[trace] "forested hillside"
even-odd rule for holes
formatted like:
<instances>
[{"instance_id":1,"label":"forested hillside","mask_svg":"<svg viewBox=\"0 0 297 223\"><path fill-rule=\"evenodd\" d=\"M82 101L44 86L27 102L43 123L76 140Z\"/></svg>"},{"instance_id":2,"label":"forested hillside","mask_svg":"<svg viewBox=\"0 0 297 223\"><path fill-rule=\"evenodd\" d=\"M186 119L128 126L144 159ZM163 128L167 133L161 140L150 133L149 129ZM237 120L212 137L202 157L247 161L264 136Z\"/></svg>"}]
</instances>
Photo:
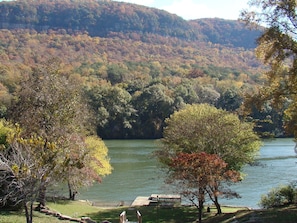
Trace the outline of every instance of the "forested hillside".
<instances>
[{"instance_id":1,"label":"forested hillside","mask_svg":"<svg viewBox=\"0 0 297 223\"><path fill-rule=\"evenodd\" d=\"M244 93L253 91L264 82L261 73L264 68L256 59L253 51L259 31L251 31L240 22L218 19L205 19L188 21L164 11L132 4L107 1L90 0L78 1L38 0L34 1L16 1L0 2L1 21L0 26L0 90L1 116L5 118L7 109L10 105L10 99L22 80L32 68L53 58L60 60L61 74L69 73L81 83L89 103L95 114L98 133L102 138L161 138L165 118L185 104L200 103L209 103L228 110L236 111L242 102ZM263 113L255 112L259 119L266 119L270 113L270 119L281 120L278 115L271 115L274 111L268 110ZM263 131L275 132L275 126L269 122L258 130Z\"/></svg>"},{"instance_id":2,"label":"forested hillside","mask_svg":"<svg viewBox=\"0 0 297 223\"><path fill-rule=\"evenodd\" d=\"M82 1L76 0L65 0L61 1L53 0L27 0L25 1L20 1L0 2L1 21L0 28L32 28L38 31L44 31L50 29L63 29L70 32L81 31L86 31L90 36L109 37L115 36L124 37L134 40L141 40L145 42L151 42L151 35L159 35L163 37L177 38L183 40L210 42L238 47L251 48L255 46L255 37L259 35L258 31L253 31L246 28L243 23L236 21L230 21L219 19L202 19L189 22L176 15L171 14L165 11L133 4L109 1L91 0L86 0Z\"/></svg>"}]
</instances>

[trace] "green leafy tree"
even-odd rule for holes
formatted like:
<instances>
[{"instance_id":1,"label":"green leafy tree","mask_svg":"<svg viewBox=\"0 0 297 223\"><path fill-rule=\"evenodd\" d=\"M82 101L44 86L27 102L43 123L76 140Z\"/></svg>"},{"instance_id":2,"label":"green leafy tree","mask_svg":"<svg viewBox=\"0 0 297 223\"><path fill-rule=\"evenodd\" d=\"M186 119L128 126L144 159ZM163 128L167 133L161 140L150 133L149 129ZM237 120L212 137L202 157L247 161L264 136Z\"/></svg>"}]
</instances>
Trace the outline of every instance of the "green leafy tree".
<instances>
[{"instance_id":1,"label":"green leafy tree","mask_svg":"<svg viewBox=\"0 0 297 223\"><path fill-rule=\"evenodd\" d=\"M166 126L164 130L164 137L161 142L162 144L162 148L158 150L156 154L161 163L165 164L165 169L170 163L171 159L175 158L180 153L190 153L188 154L203 152L210 154L217 154L222 160L228 164L228 170L240 171L243 166L253 161L255 156L261 145L259 138L253 131L253 125L250 123L246 123L239 120L238 116L206 104L201 104L199 105L188 105L183 109L174 113L170 118L166 119Z\"/></svg>"},{"instance_id":2,"label":"green leafy tree","mask_svg":"<svg viewBox=\"0 0 297 223\"><path fill-rule=\"evenodd\" d=\"M296 8L297 4L295 0L278 0L274 1L264 0L259 1L251 0L249 5L256 8L251 8L242 12L241 18L251 25L265 25L262 35L257 39L258 46L256 51L258 58L271 68L266 73L267 81L264 87L260 89L256 96L248 98L251 99L245 104L258 104L260 108L264 101L271 101L273 105L278 108L282 108L284 103L290 102L285 112L284 111L287 130L292 133L297 137L297 128L295 124L297 119L296 111L297 107L297 99L296 95L297 81L296 75L297 67L297 44L296 40L297 16Z\"/></svg>"},{"instance_id":3,"label":"green leafy tree","mask_svg":"<svg viewBox=\"0 0 297 223\"><path fill-rule=\"evenodd\" d=\"M228 111L235 111L240 108L241 103L242 105L243 99L243 98L239 92L239 90L231 89L227 89L220 94L220 96L216 102L216 107L224 109Z\"/></svg>"},{"instance_id":4,"label":"green leafy tree","mask_svg":"<svg viewBox=\"0 0 297 223\"><path fill-rule=\"evenodd\" d=\"M126 138L130 133L128 132L132 131L132 125L135 121L136 117L136 111L132 105L132 97L125 89L115 86L96 86L88 91L88 96L92 107L96 116L97 128L98 134L103 138Z\"/></svg>"},{"instance_id":5,"label":"green leafy tree","mask_svg":"<svg viewBox=\"0 0 297 223\"><path fill-rule=\"evenodd\" d=\"M174 101L168 93L169 89L162 84L154 84L144 89L140 94L135 97L133 101L135 109L138 111L138 119L136 128L142 133L142 137L157 138L161 138L165 118L169 117L169 115L173 113L174 109Z\"/></svg>"},{"instance_id":6,"label":"green leafy tree","mask_svg":"<svg viewBox=\"0 0 297 223\"><path fill-rule=\"evenodd\" d=\"M187 81L187 83L185 80L185 82L179 85L174 89L174 93L175 97L180 97L182 98L184 103L189 104L197 103L199 102L199 98L196 93L194 88L193 84Z\"/></svg>"},{"instance_id":7,"label":"green leafy tree","mask_svg":"<svg viewBox=\"0 0 297 223\"><path fill-rule=\"evenodd\" d=\"M196 89L197 94L199 98L199 103L206 103L210 104L215 105L220 96L220 94L211 86L207 86L197 85L195 91Z\"/></svg>"},{"instance_id":8,"label":"green leafy tree","mask_svg":"<svg viewBox=\"0 0 297 223\"><path fill-rule=\"evenodd\" d=\"M125 74L126 71L124 69L117 65L113 64L108 67L107 72L108 80L113 84L115 84L123 82Z\"/></svg>"}]
</instances>

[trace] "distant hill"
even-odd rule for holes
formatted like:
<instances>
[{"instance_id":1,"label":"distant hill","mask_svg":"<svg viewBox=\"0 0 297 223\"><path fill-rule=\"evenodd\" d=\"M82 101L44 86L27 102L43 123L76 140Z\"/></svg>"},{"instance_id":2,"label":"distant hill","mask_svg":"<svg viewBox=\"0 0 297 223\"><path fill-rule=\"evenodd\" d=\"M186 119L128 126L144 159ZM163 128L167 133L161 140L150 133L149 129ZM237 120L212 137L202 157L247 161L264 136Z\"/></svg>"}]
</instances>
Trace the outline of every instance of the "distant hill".
<instances>
[{"instance_id":1,"label":"distant hill","mask_svg":"<svg viewBox=\"0 0 297 223\"><path fill-rule=\"evenodd\" d=\"M87 32L90 36L107 37L113 37L118 36L122 38L126 38L150 42L152 35L160 36L168 38L176 38L181 40L209 42L237 47L251 48L255 47L255 40L259 35L259 31L252 31L245 27L241 22L221 19L202 19L187 21L178 16L165 11L139 5L120 2L92 0L50 0L46 1L38 0L27 0L23 1L16 1L0 2L0 9L1 19L0 28L5 29L28 28L39 31L64 29L69 33L78 31ZM159 38L154 38L155 42Z\"/></svg>"},{"instance_id":2,"label":"distant hill","mask_svg":"<svg viewBox=\"0 0 297 223\"><path fill-rule=\"evenodd\" d=\"M201 19L193 20L189 22L192 27L197 31L195 32L201 33L205 36L204 40L217 44L228 45L235 47L254 48L256 45L256 39L260 34L260 30L251 30L247 28L243 22L232 20L227 20L216 18L211 18L207 19Z\"/></svg>"}]
</instances>

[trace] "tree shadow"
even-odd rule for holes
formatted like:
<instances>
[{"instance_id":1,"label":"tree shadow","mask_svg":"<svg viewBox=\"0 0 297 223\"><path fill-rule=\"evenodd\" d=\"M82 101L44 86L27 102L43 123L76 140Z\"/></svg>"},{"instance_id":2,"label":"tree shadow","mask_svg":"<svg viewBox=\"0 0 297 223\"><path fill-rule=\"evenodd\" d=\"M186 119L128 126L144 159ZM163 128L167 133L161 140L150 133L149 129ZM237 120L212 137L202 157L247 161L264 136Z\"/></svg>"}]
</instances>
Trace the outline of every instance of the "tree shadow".
<instances>
[{"instance_id":1,"label":"tree shadow","mask_svg":"<svg viewBox=\"0 0 297 223\"><path fill-rule=\"evenodd\" d=\"M112 222L119 222L119 215L123 212L121 211L126 211L127 219L130 221L137 222L136 210L140 212L142 216L142 221L146 223L177 223L192 222L196 221L197 217L197 209L188 207L169 207L147 206L141 207L124 207L116 209L108 209L95 213L90 213L88 216L92 219L98 222L101 222L105 220Z\"/></svg>"}]
</instances>

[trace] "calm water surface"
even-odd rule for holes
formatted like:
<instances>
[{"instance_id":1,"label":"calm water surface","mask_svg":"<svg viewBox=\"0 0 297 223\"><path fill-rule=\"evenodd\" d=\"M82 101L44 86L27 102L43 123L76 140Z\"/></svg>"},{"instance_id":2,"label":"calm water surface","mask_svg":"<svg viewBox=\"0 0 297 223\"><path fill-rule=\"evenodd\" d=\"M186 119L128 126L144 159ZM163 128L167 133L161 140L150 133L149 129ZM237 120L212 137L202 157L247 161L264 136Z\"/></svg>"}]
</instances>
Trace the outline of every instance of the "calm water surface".
<instances>
[{"instance_id":1,"label":"calm water surface","mask_svg":"<svg viewBox=\"0 0 297 223\"><path fill-rule=\"evenodd\" d=\"M104 141L109 149L109 155L114 169L112 174L104 178L102 184L97 184L87 190L82 190L77 198L90 200L96 202L110 204L116 204L122 201L129 205L137 196L149 196L154 193L175 193L170 187L163 182L162 173L159 168L158 163L152 155L158 145L156 140L109 140ZM297 161L294 149L295 144L292 139L263 140L263 145L260 151L259 157L257 159L261 165L259 166L247 166L242 170L246 175L245 179L231 188L241 195L240 199L221 200L221 203L226 205L245 206L254 208L258 208L258 203L262 194L266 194L271 188L281 185L290 183L292 181L297 179Z\"/></svg>"}]
</instances>

